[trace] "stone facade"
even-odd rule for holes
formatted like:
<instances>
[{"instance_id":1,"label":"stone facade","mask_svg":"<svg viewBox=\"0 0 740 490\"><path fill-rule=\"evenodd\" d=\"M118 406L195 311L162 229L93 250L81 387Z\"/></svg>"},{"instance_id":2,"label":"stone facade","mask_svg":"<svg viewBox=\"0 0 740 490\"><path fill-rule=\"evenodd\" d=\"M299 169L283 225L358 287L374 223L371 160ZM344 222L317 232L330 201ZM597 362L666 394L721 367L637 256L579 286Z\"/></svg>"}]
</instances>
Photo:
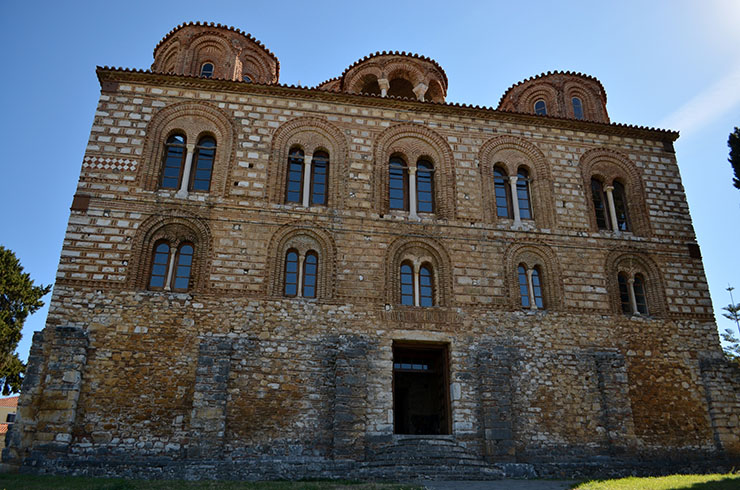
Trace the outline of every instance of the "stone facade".
<instances>
[{"instance_id":1,"label":"stone facade","mask_svg":"<svg viewBox=\"0 0 740 490\"><path fill-rule=\"evenodd\" d=\"M723 362L703 268L673 150L676 132L609 123L604 88L593 77L565 72L541 75L511 87L497 110L444 103L448 78L434 60L406 53L381 53L365 58L316 89L279 85L277 59L251 36L219 25L189 24L174 29L157 47L152 71L98 68L101 94L72 207L46 328L35 335L17 418L3 458L27 471L135 476L205 478L390 477L429 476L483 478L650 472L736 464L740 455L740 383L737 372ZM328 156L324 193L317 191L310 165L318 166ZM164 185L170 154L180 157L176 185ZM432 162L431 189L422 187L423 161ZM204 137L216 142L210 170L201 165L209 156ZM394 158L403 161L402 179L391 182ZM400 181L405 188L403 206L392 189ZM293 183L292 164L302 169L301 182ZM503 186L493 176L499 170L510 176ZM208 189L195 189L205 171ZM175 267L190 256L186 274ZM609 198L598 202L594 184ZM542 99L548 115L535 115Z\"/></svg>"}]
</instances>

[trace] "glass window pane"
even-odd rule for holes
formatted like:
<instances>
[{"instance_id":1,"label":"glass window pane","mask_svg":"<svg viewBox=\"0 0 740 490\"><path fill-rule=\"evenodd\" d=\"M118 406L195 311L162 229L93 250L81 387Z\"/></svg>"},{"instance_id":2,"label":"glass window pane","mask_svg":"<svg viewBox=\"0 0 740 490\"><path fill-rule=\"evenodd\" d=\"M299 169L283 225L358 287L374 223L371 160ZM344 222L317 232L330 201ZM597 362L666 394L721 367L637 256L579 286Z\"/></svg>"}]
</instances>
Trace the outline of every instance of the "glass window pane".
<instances>
[{"instance_id":1,"label":"glass window pane","mask_svg":"<svg viewBox=\"0 0 740 490\"><path fill-rule=\"evenodd\" d=\"M175 270L173 289L175 290L184 291L188 289L190 280L192 260L194 251L192 246L188 244L184 244L179 247L177 262Z\"/></svg>"},{"instance_id":2,"label":"glass window pane","mask_svg":"<svg viewBox=\"0 0 740 490\"><path fill-rule=\"evenodd\" d=\"M303 162L304 154L302 150L292 150L288 160L288 171L286 193L286 202L302 203Z\"/></svg>"},{"instance_id":3,"label":"glass window pane","mask_svg":"<svg viewBox=\"0 0 740 490\"><path fill-rule=\"evenodd\" d=\"M408 209L407 200L407 184L408 176L404 161L396 157L390 159L389 182L389 201L390 209L397 209L404 210Z\"/></svg>"},{"instance_id":4,"label":"glass window pane","mask_svg":"<svg viewBox=\"0 0 740 490\"><path fill-rule=\"evenodd\" d=\"M434 211L433 200L434 200L433 183L433 166L430 162L423 160L417 161L417 171L416 175L417 183L417 211L430 213Z\"/></svg>"},{"instance_id":5,"label":"glass window pane","mask_svg":"<svg viewBox=\"0 0 740 490\"><path fill-rule=\"evenodd\" d=\"M414 305L414 298L413 275L411 264L405 263L401 265L400 277L401 281L401 305Z\"/></svg>"},{"instance_id":6,"label":"glass window pane","mask_svg":"<svg viewBox=\"0 0 740 490\"><path fill-rule=\"evenodd\" d=\"M328 177L329 163L328 154L322 152L318 152L313 155L311 174L311 204L322 205L326 205L326 184Z\"/></svg>"},{"instance_id":7,"label":"glass window pane","mask_svg":"<svg viewBox=\"0 0 740 490\"><path fill-rule=\"evenodd\" d=\"M615 181L613 184L614 189L613 192L613 197L616 214L618 230L622 231L629 231L626 197L624 186L619 182Z\"/></svg>"},{"instance_id":8,"label":"glass window pane","mask_svg":"<svg viewBox=\"0 0 740 490\"><path fill-rule=\"evenodd\" d=\"M618 281L620 298L621 308L623 313L628 314L632 313L629 296L627 277L623 272L618 275Z\"/></svg>"},{"instance_id":9,"label":"glass window pane","mask_svg":"<svg viewBox=\"0 0 740 490\"><path fill-rule=\"evenodd\" d=\"M535 110L536 115L545 115L547 114L547 110L545 101L540 99L536 101L534 106Z\"/></svg>"},{"instance_id":10,"label":"glass window pane","mask_svg":"<svg viewBox=\"0 0 740 490\"><path fill-rule=\"evenodd\" d=\"M420 269L419 279L420 281L420 300L419 302L420 306L430 307L434 305L433 296L433 276L431 267L427 265L423 265Z\"/></svg>"},{"instance_id":11,"label":"glass window pane","mask_svg":"<svg viewBox=\"0 0 740 490\"><path fill-rule=\"evenodd\" d=\"M521 303L523 307L528 308L530 307L530 303L528 286L526 270L521 264L518 268L518 276L520 292Z\"/></svg>"},{"instance_id":12,"label":"glass window pane","mask_svg":"<svg viewBox=\"0 0 740 490\"><path fill-rule=\"evenodd\" d=\"M532 217L529 189L529 183L528 172L525 170L519 170L517 182L517 198L521 219L531 219Z\"/></svg>"},{"instance_id":13,"label":"glass window pane","mask_svg":"<svg viewBox=\"0 0 740 490\"><path fill-rule=\"evenodd\" d=\"M149 289L160 289L164 287L167 274L167 270L169 259L169 252L170 248L167 243L159 243L155 248L155 252L152 261L152 266L150 274Z\"/></svg>"},{"instance_id":14,"label":"glass window pane","mask_svg":"<svg viewBox=\"0 0 740 490\"><path fill-rule=\"evenodd\" d=\"M303 296L311 298L315 297L316 288L315 290L317 276L318 262L318 258L315 252L308 252L304 260L303 290Z\"/></svg>"},{"instance_id":15,"label":"glass window pane","mask_svg":"<svg viewBox=\"0 0 740 490\"><path fill-rule=\"evenodd\" d=\"M536 266L532 272L532 279L533 289L535 304L540 309L544 308L541 283L540 280L540 274L539 270Z\"/></svg>"},{"instance_id":16,"label":"glass window pane","mask_svg":"<svg viewBox=\"0 0 740 490\"><path fill-rule=\"evenodd\" d=\"M509 187L508 178L501 168L496 167L494 170L494 186L495 190L496 212L498 217L505 218L510 218L511 209L509 205Z\"/></svg>"},{"instance_id":17,"label":"glass window pane","mask_svg":"<svg viewBox=\"0 0 740 490\"><path fill-rule=\"evenodd\" d=\"M576 119L583 119L584 117L582 103L581 99L577 97L573 97L572 99L572 103L574 115Z\"/></svg>"},{"instance_id":18,"label":"glass window pane","mask_svg":"<svg viewBox=\"0 0 740 490\"><path fill-rule=\"evenodd\" d=\"M212 77L214 69L214 65L210 63L206 63L202 65L201 70L200 76L203 77L208 77L208 78Z\"/></svg>"},{"instance_id":19,"label":"glass window pane","mask_svg":"<svg viewBox=\"0 0 740 490\"><path fill-rule=\"evenodd\" d=\"M297 252L291 250L286 254L285 271L285 281L284 294L287 296L297 296L298 274L298 256Z\"/></svg>"},{"instance_id":20,"label":"glass window pane","mask_svg":"<svg viewBox=\"0 0 740 490\"><path fill-rule=\"evenodd\" d=\"M640 314L647 315L648 313L645 291L645 282L643 277L639 274L635 275L634 284L633 284L637 308L637 309Z\"/></svg>"},{"instance_id":21,"label":"glass window pane","mask_svg":"<svg viewBox=\"0 0 740 490\"><path fill-rule=\"evenodd\" d=\"M592 179L591 182L592 197L598 229L609 229L606 207L606 201L602 183L596 179Z\"/></svg>"}]
</instances>

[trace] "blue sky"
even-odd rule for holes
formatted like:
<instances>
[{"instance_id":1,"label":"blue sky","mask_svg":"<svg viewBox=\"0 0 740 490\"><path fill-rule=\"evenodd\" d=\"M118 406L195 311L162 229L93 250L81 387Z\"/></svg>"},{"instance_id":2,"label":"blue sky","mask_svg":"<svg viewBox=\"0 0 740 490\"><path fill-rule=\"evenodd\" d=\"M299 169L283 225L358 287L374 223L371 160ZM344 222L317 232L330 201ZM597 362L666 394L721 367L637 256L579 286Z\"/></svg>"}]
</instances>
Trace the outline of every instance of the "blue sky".
<instances>
[{"instance_id":1,"label":"blue sky","mask_svg":"<svg viewBox=\"0 0 740 490\"><path fill-rule=\"evenodd\" d=\"M0 44L3 48L4 73L0 83L0 129L5 147L0 157L0 244L15 251L25 268L39 284L53 283L72 199L99 94L95 65L150 68L154 46L168 31L182 22L200 20L232 25L254 35L280 58L280 82L312 86L338 75L355 60L379 50L411 51L436 59L449 77L448 101L495 107L506 88L523 79L550 70L574 70L598 77L607 90L609 114L613 122L680 130L677 156L704 262L720 329L735 326L718 314L721 307L730 303L726 286L735 285L735 300L740 303L740 190L733 189L726 142L732 128L740 125L740 28L740 0L668 1L522 1L328 2L194 1L61 2L5 2L0 5ZM47 311L45 307L28 320L18 352L26 359L33 331L43 328Z\"/></svg>"}]
</instances>

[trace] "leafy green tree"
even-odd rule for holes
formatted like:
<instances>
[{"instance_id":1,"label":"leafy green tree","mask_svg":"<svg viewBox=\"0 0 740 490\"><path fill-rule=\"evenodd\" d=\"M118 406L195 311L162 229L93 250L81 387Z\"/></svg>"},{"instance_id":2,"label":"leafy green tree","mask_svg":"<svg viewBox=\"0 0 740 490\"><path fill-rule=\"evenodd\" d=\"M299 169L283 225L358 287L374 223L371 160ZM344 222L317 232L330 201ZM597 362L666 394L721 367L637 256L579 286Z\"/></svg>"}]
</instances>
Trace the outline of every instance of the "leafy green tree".
<instances>
[{"instance_id":1,"label":"leafy green tree","mask_svg":"<svg viewBox=\"0 0 740 490\"><path fill-rule=\"evenodd\" d=\"M720 334L721 338L726 344L723 348L726 356L729 360L740 365L740 340L735 335L732 329L727 328L725 332ZM722 309L727 312L722 315L733 321L740 326L740 303L734 305L730 304Z\"/></svg>"},{"instance_id":2,"label":"leafy green tree","mask_svg":"<svg viewBox=\"0 0 740 490\"><path fill-rule=\"evenodd\" d=\"M0 384L3 395L19 392L25 365L18 357L15 350L21 338L22 327L28 315L33 313L43 306L42 298L50 291L51 286L36 286L28 273L23 273L23 268L12 251L0 246Z\"/></svg>"},{"instance_id":3,"label":"leafy green tree","mask_svg":"<svg viewBox=\"0 0 740 490\"><path fill-rule=\"evenodd\" d=\"M740 189L740 127L735 127L733 132L730 133L728 141L728 145L730 149L730 156L728 160L732 166L734 171L733 186Z\"/></svg>"}]
</instances>

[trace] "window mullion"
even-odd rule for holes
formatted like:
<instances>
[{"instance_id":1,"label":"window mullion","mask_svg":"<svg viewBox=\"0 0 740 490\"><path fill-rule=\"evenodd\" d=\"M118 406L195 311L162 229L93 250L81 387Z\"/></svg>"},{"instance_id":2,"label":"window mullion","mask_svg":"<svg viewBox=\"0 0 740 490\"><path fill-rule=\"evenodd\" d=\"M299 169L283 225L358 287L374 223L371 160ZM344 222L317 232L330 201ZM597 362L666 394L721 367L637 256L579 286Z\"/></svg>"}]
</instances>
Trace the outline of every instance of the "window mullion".
<instances>
[{"instance_id":1,"label":"window mullion","mask_svg":"<svg viewBox=\"0 0 740 490\"><path fill-rule=\"evenodd\" d=\"M165 284L164 289L168 291L171 290L171 286L172 278L174 273L176 256L177 255L175 247L170 247L169 265L166 274L166 280Z\"/></svg>"},{"instance_id":2,"label":"window mullion","mask_svg":"<svg viewBox=\"0 0 740 490\"><path fill-rule=\"evenodd\" d=\"M302 202L303 207L309 207L310 202L312 173L311 170L313 154L305 154L304 157L303 179Z\"/></svg>"},{"instance_id":3,"label":"window mullion","mask_svg":"<svg viewBox=\"0 0 740 490\"><path fill-rule=\"evenodd\" d=\"M619 227L617 222L616 211L613 194L614 187L610 185L603 187L606 194L611 222L611 228L614 233L619 233Z\"/></svg>"},{"instance_id":4,"label":"window mullion","mask_svg":"<svg viewBox=\"0 0 740 490\"><path fill-rule=\"evenodd\" d=\"M409 166L408 169L409 193L409 217L413 219L418 219L417 210L417 183L416 179L417 167L413 166ZM415 270L415 274L419 273Z\"/></svg>"},{"instance_id":5,"label":"window mullion","mask_svg":"<svg viewBox=\"0 0 740 490\"><path fill-rule=\"evenodd\" d=\"M518 175L509 176L510 194L512 197L511 202L513 210L514 216L514 226L519 225L521 222L520 212L518 202L518 191L517 189Z\"/></svg>"},{"instance_id":6,"label":"window mullion","mask_svg":"<svg viewBox=\"0 0 740 490\"><path fill-rule=\"evenodd\" d=\"M634 285L635 281L634 276L631 276L628 280L628 291L630 304L632 311L632 315L638 315L639 313L637 306L636 297L634 289Z\"/></svg>"},{"instance_id":7,"label":"window mullion","mask_svg":"<svg viewBox=\"0 0 740 490\"><path fill-rule=\"evenodd\" d=\"M297 297L302 297L303 293L303 282L304 268L305 254L299 254L298 271Z\"/></svg>"},{"instance_id":8,"label":"window mullion","mask_svg":"<svg viewBox=\"0 0 740 490\"><path fill-rule=\"evenodd\" d=\"M535 310L538 308L536 302L534 291L533 278L532 280L534 269L529 267L526 270L527 280L527 284L530 301L529 300L530 305L530 309Z\"/></svg>"},{"instance_id":9,"label":"window mullion","mask_svg":"<svg viewBox=\"0 0 740 490\"><path fill-rule=\"evenodd\" d=\"M183 173L181 179L180 187L176 194L176 197L187 197L188 193L188 188L192 166L193 158L195 150L195 144L187 144L186 147L187 151Z\"/></svg>"},{"instance_id":10,"label":"window mullion","mask_svg":"<svg viewBox=\"0 0 740 490\"><path fill-rule=\"evenodd\" d=\"M414 306L420 306L420 279L419 268L415 266L413 270L414 295Z\"/></svg>"}]
</instances>

